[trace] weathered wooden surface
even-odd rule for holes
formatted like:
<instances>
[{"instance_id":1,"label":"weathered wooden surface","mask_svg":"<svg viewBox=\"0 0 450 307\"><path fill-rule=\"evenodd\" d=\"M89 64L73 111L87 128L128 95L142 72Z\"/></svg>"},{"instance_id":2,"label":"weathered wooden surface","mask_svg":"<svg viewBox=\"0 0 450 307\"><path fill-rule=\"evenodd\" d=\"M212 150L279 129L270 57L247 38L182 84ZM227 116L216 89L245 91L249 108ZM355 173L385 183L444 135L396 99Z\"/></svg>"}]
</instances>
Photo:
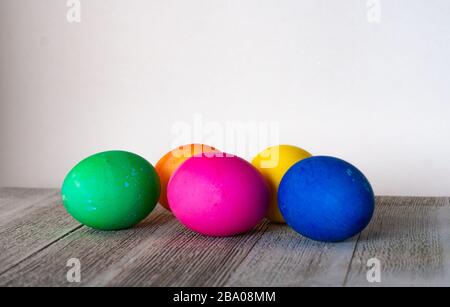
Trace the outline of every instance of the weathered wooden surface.
<instances>
[{"instance_id":1,"label":"weathered wooden surface","mask_svg":"<svg viewBox=\"0 0 450 307\"><path fill-rule=\"evenodd\" d=\"M269 287L274 286L342 286L356 245L356 238L347 242L336 244L327 244L312 241L301 237L288 227L284 225L272 224L265 235L260 239L249 255L227 282L226 286L265 286Z\"/></svg>"},{"instance_id":2,"label":"weathered wooden surface","mask_svg":"<svg viewBox=\"0 0 450 307\"><path fill-rule=\"evenodd\" d=\"M445 198L402 198L386 197L379 200L375 217L371 224L360 236L347 279L346 286L353 286L366 285L367 261L372 258L378 258L381 263L381 283L373 286L439 286L443 285L450 286L450 211L449 200Z\"/></svg>"},{"instance_id":3,"label":"weathered wooden surface","mask_svg":"<svg viewBox=\"0 0 450 307\"><path fill-rule=\"evenodd\" d=\"M119 232L99 232L80 225L71 219L61 206L58 190L17 189L0 189L0 286L343 286L450 286L450 206L448 198L414 198L382 197L378 199L376 214L371 224L361 235L343 243L329 244L314 242L301 237L286 226L263 223L251 233L233 238L207 238L187 230L174 219L171 214L159 208L145 221L133 229ZM381 284L370 284L367 280L367 260L377 258L381 263ZM68 270L67 261L75 257L81 261L81 283L68 283L66 276Z\"/></svg>"},{"instance_id":4,"label":"weathered wooden surface","mask_svg":"<svg viewBox=\"0 0 450 307\"><path fill-rule=\"evenodd\" d=\"M68 216L60 205L60 197L58 191L52 190L2 189L0 192L0 281L1 283L3 273L12 267L36 253L46 248L81 226Z\"/></svg>"}]
</instances>

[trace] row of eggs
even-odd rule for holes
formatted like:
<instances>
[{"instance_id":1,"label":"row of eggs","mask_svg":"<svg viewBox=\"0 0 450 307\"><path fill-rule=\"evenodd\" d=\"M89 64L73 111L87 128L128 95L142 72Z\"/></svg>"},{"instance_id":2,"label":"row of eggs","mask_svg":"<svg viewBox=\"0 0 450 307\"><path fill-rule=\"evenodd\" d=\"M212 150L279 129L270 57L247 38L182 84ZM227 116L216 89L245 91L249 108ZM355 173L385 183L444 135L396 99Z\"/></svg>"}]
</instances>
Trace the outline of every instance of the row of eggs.
<instances>
[{"instance_id":1,"label":"row of eggs","mask_svg":"<svg viewBox=\"0 0 450 307\"><path fill-rule=\"evenodd\" d=\"M301 235L317 241L332 242L344 241L361 232L369 223L374 213L375 197L370 183L358 169L349 163L335 157L315 156L298 147L286 145L271 147L258 154L250 163L238 157L221 152L210 146L194 144L180 147L166 154L154 167L145 159L133 153L122 151L109 151L96 154L82 161L71 170L64 181L62 189L63 204L69 213L82 224L100 230L120 230L132 227L146 218L159 203L173 214L184 225L194 231L207 236L224 237L237 235L250 231L265 218L277 223L286 223Z\"/></svg>"}]
</instances>

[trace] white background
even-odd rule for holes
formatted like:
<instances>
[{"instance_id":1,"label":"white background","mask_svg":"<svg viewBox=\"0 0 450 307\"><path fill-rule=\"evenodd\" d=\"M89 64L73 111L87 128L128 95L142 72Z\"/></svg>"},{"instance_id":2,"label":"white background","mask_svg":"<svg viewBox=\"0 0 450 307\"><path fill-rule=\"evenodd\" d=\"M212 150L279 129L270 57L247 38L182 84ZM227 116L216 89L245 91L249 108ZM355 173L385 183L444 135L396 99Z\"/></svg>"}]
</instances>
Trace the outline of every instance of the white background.
<instances>
[{"instance_id":1,"label":"white background","mask_svg":"<svg viewBox=\"0 0 450 307\"><path fill-rule=\"evenodd\" d=\"M450 0L382 0L382 21L378 24L367 22L367 0L86 0L82 1L82 23L68 24L66 0L0 0L0 186L58 187L71 167L81 159L95 152L110 149L124 149L137 152L154 163L173 145L175 137L171 130L177 122L193 123L195 113L208 122L279 122L280 142L298 145L314 153L341 157L358 166L372 182L377 194L414 195L450 195Z\"/></svg>"}]
</instances>

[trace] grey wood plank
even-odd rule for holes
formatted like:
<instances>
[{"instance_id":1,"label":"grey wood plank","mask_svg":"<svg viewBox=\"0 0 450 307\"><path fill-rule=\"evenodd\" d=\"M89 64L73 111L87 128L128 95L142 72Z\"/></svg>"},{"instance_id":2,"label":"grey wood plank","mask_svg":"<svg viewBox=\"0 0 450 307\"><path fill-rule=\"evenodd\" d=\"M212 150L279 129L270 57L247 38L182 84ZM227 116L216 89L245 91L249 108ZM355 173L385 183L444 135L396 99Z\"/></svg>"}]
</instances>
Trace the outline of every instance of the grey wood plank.
<instances>
[{"instance_id":1,"label":"grey wood plank","mask_svg":"<svg viewBox=\"0 0 450 307\"><path fill-rule=\"evenodd\" d=\"M357 238L338 244L329 244L316 242L302 237L285 225L271 224L265 235L258 242L247 257L235 271L227 282L225 286L251 286L285 287L296 286L342 286L349 266L356 243Z\"/></svg>"},{"instance_id":2,"label":"grey wood plank","mask_svg":"<svg viewBox=\"0 0 450 307\"><path fill-rule=\"evenodd\" d=\"M53 189L45 189L11 188L0 188L0 225L6 221L10 221L17 216L22 216L25 212L38 206L46 206L46 199L53 197L57 190Z\"/></svg>"},{"instance_id":3,"label":"grey wood plank","mask_svg":"<svg viewBox=\"0 0 450 307\"><path fill-rule=\"evenodd\" d=\"M155 236L166 236L163 240L156 238L152 239L154 252L149 252L141 245L131 252L109 272L105 275L93 281L92 285L125 286L137 285L142 286L167 286L178 287L223 286L235 269L244 260L255 244L264 234L268 224L264 222L254 230L244 235L228 238L214 238L201 236L190 231L179 225L171 232L163 232L155 233Z\"/></svg>"},{"instance_id":4,"label":"grey wood plank","mask_svg":"<svg viewBox=\"0 0 450 307\"><path fill-rule=\"evenodd\" d=\"M256 242L262 236L266 224L262 224L255 232L240 237L219 239L203 237L187 230L174 219L172 215L159 207L147 220L138 227L130 230L115 232L101 232L85 228L70 234L55 244L31 257L0 277L0 286L33 286L37 285L56 286L106 286L124 286L128 285L137 286L204 286L219 285L227 279L230 271L242 261ZM66 263L69 258L78 258L82 266L82 282L78 284L68 284L66 277L67 270Z\"/></svg>"},{"instance_id":5,"label":"grey wood plank","mask_svg":"<svg viewBox=\"0 0 450 307\"><path fill-rule=\"evenodd\" d=\"M16 208L10 208L2 211L3 216L0 220L0 274L6 271L40 250L45 248L68 233L81 226L67 215L61 204L59 193L57 190L44 190L2 189L1 194L2 203L12 201Z\"/></svg>"},{"instance_id":6,"label":"grey wood plank","mask_svg":"<svg viewBox=\"0 0 450 307\"><path fill-rule=\"evenodd\" d=\"M133 229L119 232L102 232L82 227L69 216L61 205L58 191L10 189L0 189L0 212L11 216L0 221L0 286L102 286L106 285L121 286L315 286L370 286L366 280L367 260L376 256L382 263L382 286L415 286L450 285L450 206L448 198L408 198L386 197L378 198L376 213L373 221L360 237L340 244L327 244L315 242L303 238L285 226L263 223L254 231L248 234L232 238L207 238L187 230L175 220L171 214L159 208L145 221ZM70 284L66 281L67 262L71 257L80 259L82 266L82 283Z\"/></svg>"},{"instance_id":7,"label":"grey wood plank","mask_svg":"<svg viewBox=\"0 0 450 307\"><path fill-rule=\"evenodd\" d=\"M348 286L450 286L450 207L448 198L417 198L381 197L379 201L373 223L363 232L358 243L351 265L346 284ZM367 273L369 269L366 264L370 258L378 258L381 263L381 283L370 284L367 280Z\"/></svg>"},{"instance_id":8,"label":"grey wood plank","mask_svg":"<svg viewBox=\"0 0 450 307\"><path fill-rule=\"evenodd\" d=\"M118 262L124 257L136 246L148 238L156 230L162 228L170 229L174 224L170 215L158 209L147 219L133 229L121 231L106 232L94 230L84 226L78 230L71 233L54 244L28 258L4 274L0 276L0 286L84 286L98 275L108 271L110 266ZM72 258L80 259L82 283L78 284L70 284L67 280L67 261Z\"/></svg>"}]
</instances>

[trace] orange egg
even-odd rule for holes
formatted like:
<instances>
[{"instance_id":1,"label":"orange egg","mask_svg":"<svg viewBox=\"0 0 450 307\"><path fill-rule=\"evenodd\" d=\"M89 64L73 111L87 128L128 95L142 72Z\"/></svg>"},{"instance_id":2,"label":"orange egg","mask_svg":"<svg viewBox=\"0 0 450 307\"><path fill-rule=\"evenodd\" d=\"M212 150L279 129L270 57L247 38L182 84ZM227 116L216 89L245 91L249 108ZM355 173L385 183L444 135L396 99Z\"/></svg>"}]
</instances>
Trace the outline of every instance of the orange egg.
<instances>
[{"instance_id":1,"label":"orange egg","mask_svg":"<svg viewBox=\"0 0 450 307\"><path fill-rule=\"evenodd\" d=\"M208 153L219 152L218 150L210 146L201 144L192 144L188 145L185 145L173 150L160 159L155 168L160 178L161 184L161 193L159 203L167 210L171 211L167 197L167 187L169 182L172 175L178 168L184 162L190 158L194 156Z\"/></svg>"}]
</instances>

